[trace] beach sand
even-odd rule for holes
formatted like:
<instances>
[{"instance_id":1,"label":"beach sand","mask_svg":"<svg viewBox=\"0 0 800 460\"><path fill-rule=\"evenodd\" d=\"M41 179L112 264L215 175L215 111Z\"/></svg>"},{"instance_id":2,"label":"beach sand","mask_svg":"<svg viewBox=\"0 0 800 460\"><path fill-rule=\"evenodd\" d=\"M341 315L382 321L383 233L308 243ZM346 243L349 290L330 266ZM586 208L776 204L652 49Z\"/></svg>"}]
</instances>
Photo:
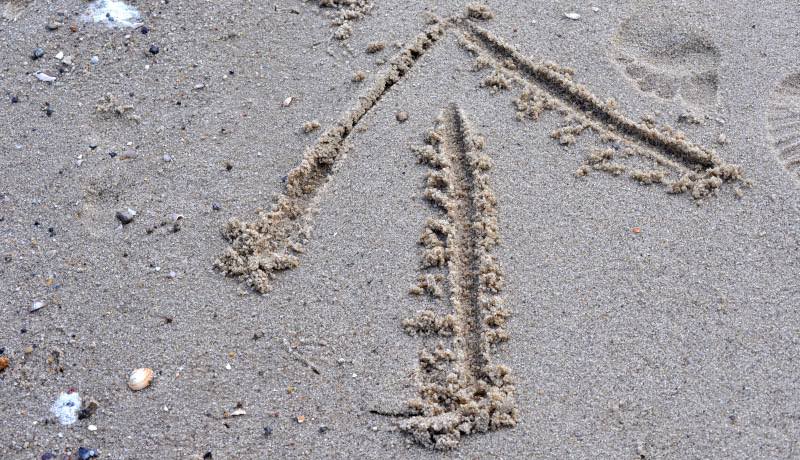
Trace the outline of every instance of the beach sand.
<instances>
[{"instance_id":1,"label":"beach sand","mask_svg":"<svg viewBox=\"0 0 800 460\"><path fill-rule=\"evenodd\" d=\"M0 459L24 459L96 448L100 458L786 458L799 457L800 261L800 49L792 20L798 8L786 0L751 6L731 1L577 3L490 1L466 14L466 2L330 2L132 1L144 26L112 27L85 19L86 1L0 1L0 120L0 346L9 366L0 371ZM71 391L98 405L95 412L67 427L49 411L60 393ZM127 388L128 377L136 367L154 370L153 384L138 392ZM443 224L427 240L419 241L431 218ZM416 314L434 312L428 334ZM116 215L136 211L125 226ZM57 79L40 82L37 71Z\"/></svg>"}]
</instances>

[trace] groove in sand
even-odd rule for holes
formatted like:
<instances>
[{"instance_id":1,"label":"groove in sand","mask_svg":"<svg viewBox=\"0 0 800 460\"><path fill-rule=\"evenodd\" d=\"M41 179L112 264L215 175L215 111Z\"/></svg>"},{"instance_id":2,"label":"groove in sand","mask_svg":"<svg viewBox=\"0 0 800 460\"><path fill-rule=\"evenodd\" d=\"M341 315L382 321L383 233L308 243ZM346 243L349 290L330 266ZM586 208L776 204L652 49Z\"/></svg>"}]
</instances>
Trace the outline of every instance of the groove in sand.
<instances>
[{"instance_id":1,"label":"groove in sand","mask_svg":"<svg viewBox=\"0 0 800 460\"><path fill-rule=\"evenodd\" d=\"M316 195L332 173L335 165L345 152L347 138L358 123L397 82L401 81L415 64L444 34L444 29L438 25L433 25L414 39L411 44L390 60L388 69L359 100L355 107L343 114L333 127L324 132L317 143L306 151L302 162L287 174L286 189L277 199L270 212L262 215L254 222L245 223L237 219L229 221L223 230L223 234L232 244L217 260L215 265L225 274L241 278L260 293L268 292L275 272L295 268L299 263L297 255L302 252L302 244L309 234L312 209Z\"/></svg>"},{"instance_id":2,"label":"groove in sand","mask_svg":"<svg viewBox=\"0 0 800 460\"><path fill-rule=\"evenodd\" d=\"M741 168L724 162L714 151L691 143L681 133L668 128L656 129L654 125L632 120L617 110L615 100L602 101L586 87L572 81L572 71L551 63L538 63L522 55L510 44L469 20L462 20L454 24L462 33L460 44L477 55L479 67L492 67L497 74L492 80L504 87L506 78L518 83L526 89L517 104L521 114L537 118L544 110L558 110L573 124L555 131L552 136L566 144L574 142L574 136L588 129L597 132L607 142L618 142L630 147L625 153L649 159L682 175L680 180L669 182L661 171L648 171L650 177L656 178L655 182L663 182L675 192L690 191L695 198L705 197L727 181L733 181L742 179ZM600 152L603 161L588 161L586 165L613 173L630 172L631 178L640 179L643 171L627 171L627 166L606 161L613 156L613 152Z\"/></svg>"},{"instance_id":3,"label":"groove in sand","mask_svg":"<svg viewBox=\"0 0 800 460\"><path fill-rule=\"evenodd\" d=\"M419 398L410 403L410 408L420 414L404 421L399 425L418 442L426 446L442 449L455 447L463 435L515 425L518 416L508 369L492 362L492 345L508 339L504 326L510 314L497 295L502 287L502 273L490 251L498 242L495 198L484 173L490 166L490 159L482 153L483 139L474 133L463 112L455 106L449 106L439 117L436 130L429 135L429 146L417 150L421 162L431 165L426 192L427 199L443 210L445 218L440 220L430 219L422 235L421 242L425 247L422 266L427 273L420 277L424 285L432 273L443 272L445 276L434 277L434 283L443 283L434 292L448 292L447 303L452 312L444 316L428 310L418 312L416 317L403 322L405 329L411 334L434 334L451 340L452 349L439 342L434 351L424 351L420 354L419 383ZM426 290L423 286L411 291L420 294Z\"/></svg>"}]
</instances>

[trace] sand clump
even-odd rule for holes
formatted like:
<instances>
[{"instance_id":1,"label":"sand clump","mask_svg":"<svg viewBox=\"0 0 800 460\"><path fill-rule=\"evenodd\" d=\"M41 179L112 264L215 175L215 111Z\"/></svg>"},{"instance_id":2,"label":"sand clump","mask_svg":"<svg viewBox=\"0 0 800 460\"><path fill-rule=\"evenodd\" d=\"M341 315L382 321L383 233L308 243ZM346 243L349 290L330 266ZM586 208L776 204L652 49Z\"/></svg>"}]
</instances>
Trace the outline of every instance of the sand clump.
<instances>
[{"instance_id":1,"label":"sand clump","mask_svg":"<svg viewBox=\"0 0 800 460\"><path fill-rule=\"evenodd\" d=\"M514 387L507 368L494 363L492 350L495 345L509 339L504 325L511 314L498 295L503 285L503 274L490 250L498 243L496 200L485 173L491 166L491 160L483 153L484 139L474 133L463 112L454 105L442 111L435 130L428 134L426 147L416 149L420 161L431 168L427 176L425 194L427 200L442 211L444 218L428 220L420 238L423 247L421 283L415 288L417 293L429 292L430 278L438 275L437 290L430 296L442 299L452 312L443 315L426 309L403 322L404 329L412 335L430 335L449 340L449 346L439 340L433 351L421 350L419 357L419 396L409 403L409 409L417 414L403 421L399 426L419 444L438 449L449 449L457 446L462 436L514 426L518 417L514 396Z\"/></svg>"},{"instance_id":2,"label":"sand clump","mask_svg":"<svg viewBox=\"0 0 800 460\"><path fill-rule=\"evenodd\" d=\"M336 28L333 35L337 40L345 40L351 36L353 31L352 22L360 19L369 13L374 6L373 0L319 0L319 6L325 8L333 8L337 10L335 17L331 20L331 25Z\"/></svg>"}]
</instances>

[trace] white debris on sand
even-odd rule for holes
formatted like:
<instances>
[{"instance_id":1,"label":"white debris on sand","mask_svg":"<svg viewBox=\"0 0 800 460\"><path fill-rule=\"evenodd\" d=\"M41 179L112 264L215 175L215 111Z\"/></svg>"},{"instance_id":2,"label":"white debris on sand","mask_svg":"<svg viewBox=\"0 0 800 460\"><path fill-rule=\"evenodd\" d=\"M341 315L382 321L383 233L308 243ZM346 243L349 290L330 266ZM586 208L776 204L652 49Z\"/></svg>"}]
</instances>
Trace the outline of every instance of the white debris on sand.
<instances>
[{"instance_id":1,"label":"white debris on sand","mask_svg":"<svg viewBox=\"0 0 800 460\"><path fill-rule=\"evenodd\" d=\"M50 410L58 419L62 425L70 425L74 423L78 420L78 414L81 408L82 403L80 395L76 390L71 392L62 392L52 406Z\"/></svg>"},{"instance_id":2,"label":"white debris on sand","mask_svg":"<svg viewBox=\"0 0 800 460\"><path fill-rule=\"evenodd\" d=\"M95 0L89 4L89 8L85 17L85 20L97 23L104 23L113 28L122 27L138 27L142 25L140 13L133 7L120 0Z\"/></svg>"}]
</instances>

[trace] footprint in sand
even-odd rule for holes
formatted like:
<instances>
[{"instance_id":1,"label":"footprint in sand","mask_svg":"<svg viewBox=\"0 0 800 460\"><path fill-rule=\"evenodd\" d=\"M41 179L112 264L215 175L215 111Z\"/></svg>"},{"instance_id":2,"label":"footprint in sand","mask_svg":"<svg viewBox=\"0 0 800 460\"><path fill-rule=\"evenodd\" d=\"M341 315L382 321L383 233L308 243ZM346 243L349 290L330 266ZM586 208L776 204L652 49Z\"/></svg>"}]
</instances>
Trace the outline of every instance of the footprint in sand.
<instances>
[{"instance_id":1,"label":"footprint in sand","mask_svg":"<svg viewBox=\"0 0 800 460\"><path fill-rule=\"evenodd\" d=\"M712 106L716 103L718 83L719 50L709 36L697 29L688 25L696 22L681 20L685 15L674 11L667 11L654 14L662 17L655 21L651 12L632 17L624 21L617 33L612 40L612 56L628 77L634 80L642 91L652 93L664 99L682 98L685 102L697 106Z\"/></svg>"},{"instance_id":2,"label":"footprint in sand","mask_svg":"<svg viewBox=\"0 0 800 460\"><path fill-rule=\"evenodd\" d=\"M783 79L773 92L768 105L768 121L771 143L777 154L779 160L786 170L792 173L794 179L800 183L800 73L794 73Z\"/></svg>"}]
</instances>

